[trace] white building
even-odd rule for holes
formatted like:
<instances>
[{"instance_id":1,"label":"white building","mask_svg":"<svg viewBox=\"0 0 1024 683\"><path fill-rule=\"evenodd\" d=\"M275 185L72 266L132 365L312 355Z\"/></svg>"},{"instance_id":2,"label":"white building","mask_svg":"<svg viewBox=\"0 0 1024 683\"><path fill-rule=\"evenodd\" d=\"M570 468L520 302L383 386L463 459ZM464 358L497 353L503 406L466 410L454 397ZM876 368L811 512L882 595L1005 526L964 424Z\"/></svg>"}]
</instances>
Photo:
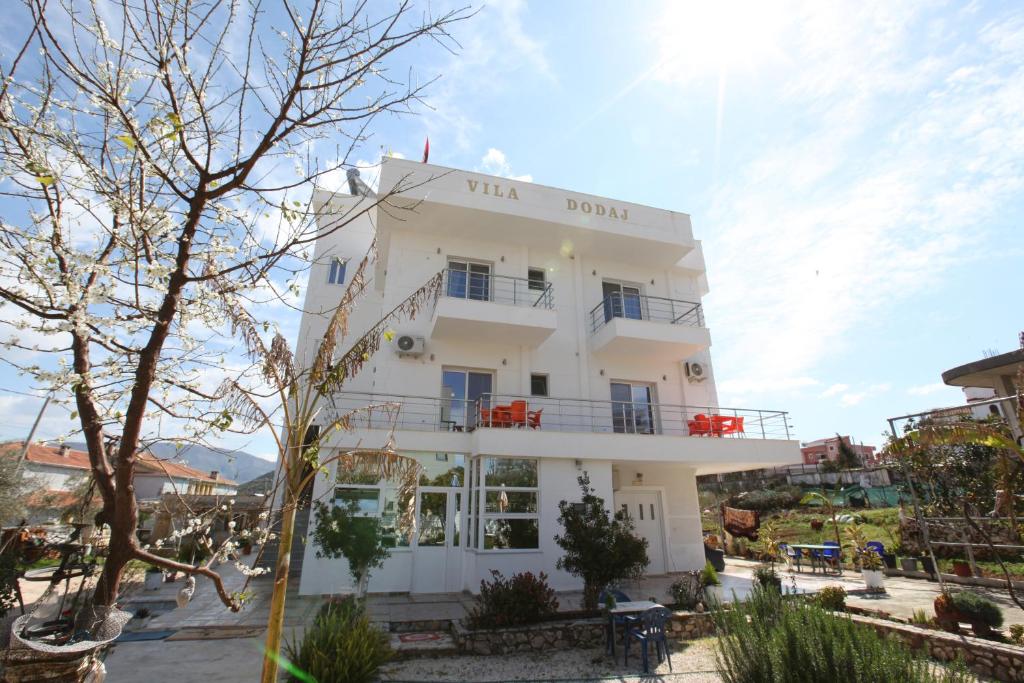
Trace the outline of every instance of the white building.
<instances>
[{"instance_id":1,"label":"white building","mask_svg":"<svg viewBox=\"0 0 1024 683\"><path fill-rule=\"evenodd\" d=\"M701 298L708 292L702 249L685 214L533 184L389 158L381 170L380 190L403 189L383 207L358 193L361 180L350 179L351 194L315 193L320 229L296 352L306 364L352 274L375 238L379 254L369 290L350 319L350 340L443 270L441 297L413 320L396 327L396 340L380 350L335 400L337 411L386 401L402 403L396 418L380 412L358 418L354 431L332 434L326 450L383 447L393 428L398 450L419 458L425 473L416 497L416 527L406 534L396 527L395 489L390 485L316 477L314 500L356 499L367 514L380 515L395 531L395 547L383 568L373 572L370 591L476 591L491 570L546 572L555 589L579 588L578 579L556 569L559 500L579 500L578 476L585 472L610 509L626 509L649 544L650 574L699 568L705 565L695 475L799 462L800 453L782 412L718 408ZM305 544L300 594L335 593L352 588L345 560L316 559L313 543ZM340 218L366 210L353 223L327 235Z\"/></svg>"}]
</instances>

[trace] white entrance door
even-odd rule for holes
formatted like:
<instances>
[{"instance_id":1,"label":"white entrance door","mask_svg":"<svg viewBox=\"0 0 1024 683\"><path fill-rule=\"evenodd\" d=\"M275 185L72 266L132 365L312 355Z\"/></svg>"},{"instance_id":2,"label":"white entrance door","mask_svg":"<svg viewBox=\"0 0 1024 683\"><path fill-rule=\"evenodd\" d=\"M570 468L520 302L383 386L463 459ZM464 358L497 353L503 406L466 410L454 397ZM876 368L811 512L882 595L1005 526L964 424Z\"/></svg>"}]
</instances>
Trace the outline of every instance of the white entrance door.
<instances>
[{"instance_id":1,"label":"white entrance door","mask_svg":"<svg viewBox=\"0 0 1024 683\"><path fill-rule=\"evenodd\" d=\"M666 572L664 533L664 523L659 492L627 491L621 491L615 494L618 508L626 512L631 518L634 524L636 533L648 541L648 547L647 551L649 560L647 572L651 574L662 574Z\"/></svg>"},{"instance_id":2,"label":"white entrance door","mask_svg":"<svg viewBox=\"0 0 1024 683\"><path fill-rule=\"evenodd\" d=\"M413 552L412 593L433 593L458 591L462 589L461 553L460 546L462 527L462 491L445 487L420 487L417 492L416 503L416 527Z\"/></svg>"}]
</instances>

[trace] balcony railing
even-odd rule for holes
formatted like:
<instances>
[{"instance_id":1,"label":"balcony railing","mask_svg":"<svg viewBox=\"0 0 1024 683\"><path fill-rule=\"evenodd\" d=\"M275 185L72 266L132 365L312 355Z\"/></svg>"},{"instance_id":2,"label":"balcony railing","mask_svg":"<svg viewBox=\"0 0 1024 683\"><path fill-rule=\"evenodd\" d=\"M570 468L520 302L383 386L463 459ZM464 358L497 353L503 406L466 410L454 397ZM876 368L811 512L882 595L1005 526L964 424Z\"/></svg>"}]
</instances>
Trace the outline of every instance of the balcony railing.
<instances>
[{"instance_id":1,"label":"balcony railing","mask_svg":"<svg viewBox=\"0 0 1024 683\"><path fill-rule=\"evenodd\" d=\"M791 439L788 414L782 411L647 403L490 394L471 400L388 394L346 392L335 395L332 408L325 412L323 424L337 415L348 414L351 426L355 428L466 432L481 428L503 428L550 432L651 434L721 438Z\"/></svg>"},{"instance_id":2,"label":"balcony railing","mask_svg":"<svg viewBox=\"0 0 1024 683\"><path fill-rule=\"evenodd\" d=\"M449 297L480 301L487 301L520 306L550 309L554 307L552 285L538 280L456 270L444 269L443 274L442 294Z\"/></svg>"},{"instance_id":3,"label":"balcony railing","mask_svg":"<svg viewBox=\"0 0 1024 683\"><path fill-rule=\"evenodd\" d=\"M704 327L702 307L700 303L634 294L615 293L610 295L590 311L590 333L596 332L603 326L614 318L622 318L692 326Z\"/></svg>"}]
</instances>

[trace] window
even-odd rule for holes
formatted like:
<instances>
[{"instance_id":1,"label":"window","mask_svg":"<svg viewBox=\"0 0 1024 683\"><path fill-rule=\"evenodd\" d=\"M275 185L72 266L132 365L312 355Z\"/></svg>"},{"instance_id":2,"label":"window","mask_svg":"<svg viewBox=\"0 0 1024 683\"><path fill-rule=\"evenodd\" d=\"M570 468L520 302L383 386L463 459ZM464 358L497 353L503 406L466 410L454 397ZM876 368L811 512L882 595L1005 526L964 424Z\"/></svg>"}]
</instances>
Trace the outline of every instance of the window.
<instances>
[{"instance_id":1,"label":"window","mask_svg":"<svg viewBox=\"0 0 1024 683\"><path fill-rule=\"evenodd\" d=\"M468 426L472 427L476 425L476 412L478 399L484 407L489 407L489 397L493 390L493 373L489 371L473 371L457 369L443 369L442 374L440 427L444 430L453 431L461 431Z\"/></svg>"},{"instance_id":2,"label":"window","mask_svg":"<svg viewBox=\"0 0 1024 683\"><path fill-rule=\"evenodd\" d=\"M643 314L640 287L614 282L604 281L602 285L602 289L605 321L607 322L616 317L640 320L644 318Z\"/></svg>"},{"instance_id":3,"label":"window","mask_svg":"<svg viewBox=\"0 0 1024 683\"><path fill-rule=\"evenodd\" d=\"M484 263L450 259L448 263L446 295L451 297L485 301L491 300L491 264Z\"/></svg>"},{"instance_id":4,"label":"window","mask_svg":"<svg viewBox=\"0 0 1024 683\"><path fill-rule=\"evenodd\" d=\"M480 458L477 463L481 468L476 480L480 490L474 492L476 514L475 519L482 521L482 549L487 550L539 549L539 505L538 460L521 458Z\"/></svg>"},{"instance_id":5,"label":"window","mask_svg":"<svg viewBox=\"0 0 1024 683\"><path fill-rule=\"evenodd\" d=\"M538 268L530 268L528 271L528 287L532 290L544 290L546 287L546 273L544 269Z\"/></svg>"},{"instance_id":6,"label":"window","mask_svg":"<svg viewBox=\"0 0 1024 683\"><path fill-rule=\"evenodd\" d=\"M330 284L344 285L347 261L339 258L333 258L330 264L328 282Z\"/></svg>"},{"instance_id":7,"label":"window","mask_svg":"<svg viewBox=\"0 0 1024 683\"><path fill-rule=\"evenodd\" d=\"M544 374L531 374L531 395L545 397L549 395L548 390L548 376Z\"/></svg>"},{"instance_id":8,"label":"window","mask_svg":"<svg viewBox=\"0 0 1024 683\"><path fill-rule=\"evenodd\" d=\"M612 413L613 431L617 433L631 433L654 434L655 428L652 387L650 385L621 382L611 382Z\"/></svg>"}]
</instances>

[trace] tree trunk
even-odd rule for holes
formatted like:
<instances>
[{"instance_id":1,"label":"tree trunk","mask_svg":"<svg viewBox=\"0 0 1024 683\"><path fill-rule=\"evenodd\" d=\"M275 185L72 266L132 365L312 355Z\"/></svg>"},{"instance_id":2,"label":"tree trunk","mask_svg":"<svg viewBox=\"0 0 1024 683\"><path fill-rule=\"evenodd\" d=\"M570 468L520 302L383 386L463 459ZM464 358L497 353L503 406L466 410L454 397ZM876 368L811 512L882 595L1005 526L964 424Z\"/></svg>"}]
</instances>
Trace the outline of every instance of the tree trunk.
<instances>
[{"instance_id":1,"label":"tree trunk","mask_svg":"<svg viewBox=\"0 0 1024 683\"><path fill-rule=\"evenodd\" d=\"M278 676L278 659L281 646L286 596L290 566L290 558L299 494L290 480L285 486L278 554L274 577L274 583L269 616L261 683L276 683Z\"/></svg>"}]
</instances>

